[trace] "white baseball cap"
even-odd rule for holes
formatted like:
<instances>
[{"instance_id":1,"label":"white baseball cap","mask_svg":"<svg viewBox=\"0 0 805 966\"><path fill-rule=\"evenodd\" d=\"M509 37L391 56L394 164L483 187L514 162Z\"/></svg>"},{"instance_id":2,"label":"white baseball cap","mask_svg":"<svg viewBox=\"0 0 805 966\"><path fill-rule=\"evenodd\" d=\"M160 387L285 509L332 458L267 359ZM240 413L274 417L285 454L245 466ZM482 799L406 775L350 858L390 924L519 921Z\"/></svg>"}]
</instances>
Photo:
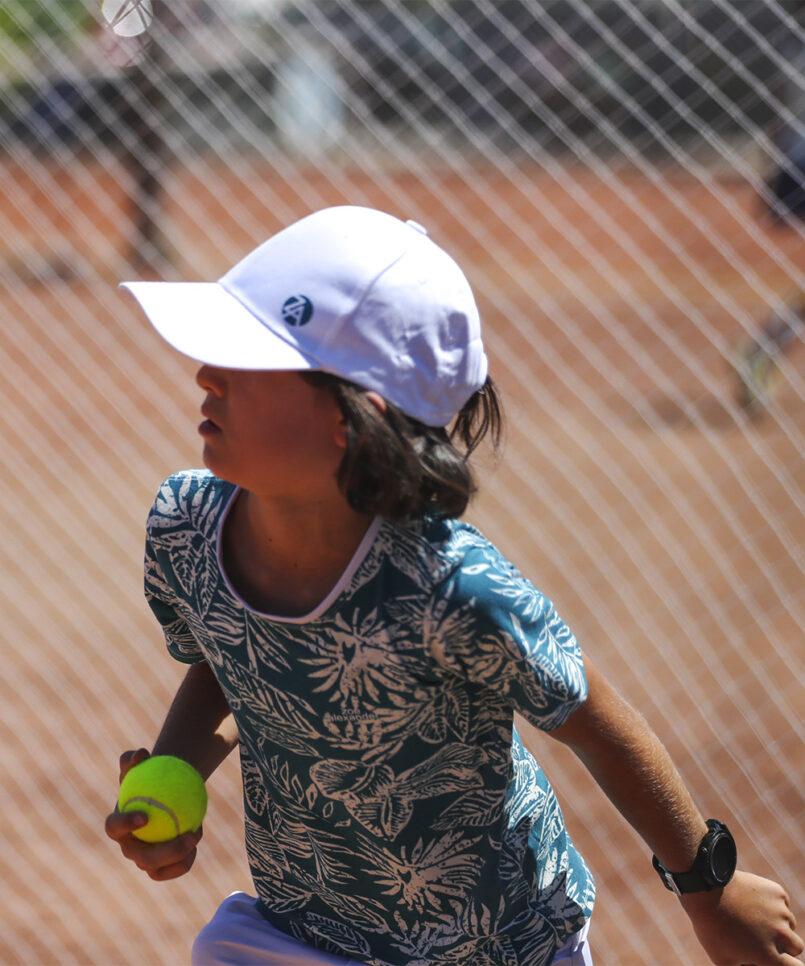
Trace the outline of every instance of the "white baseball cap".
<instances>
[{"instance_id":1,"label":"white baseball cap","mask_svg":"<svg viewBox=\"0 0 805 966\"><path fill-rule=\"evenodd\" d=\"M178 351L198 361L224 368L256 370L323 370L373 390L411 416L430 426L446 426L487 378L488 365L481 338L479 313L469 283L457 263L428 237L425 228L373 209L355 206L337 206L310 214L269 238L216 282L129 282L121 283L137 300L157 331Z\"/></svg>"}]
</instances>

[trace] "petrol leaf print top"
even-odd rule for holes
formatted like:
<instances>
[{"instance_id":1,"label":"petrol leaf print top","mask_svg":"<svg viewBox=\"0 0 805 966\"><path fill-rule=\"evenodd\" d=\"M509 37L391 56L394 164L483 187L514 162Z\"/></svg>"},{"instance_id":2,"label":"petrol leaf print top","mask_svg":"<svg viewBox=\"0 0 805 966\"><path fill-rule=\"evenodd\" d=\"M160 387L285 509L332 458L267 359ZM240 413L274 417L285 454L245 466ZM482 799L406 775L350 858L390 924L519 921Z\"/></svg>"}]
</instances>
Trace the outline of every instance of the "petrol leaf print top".
<instances>
[{"instance_id":1,"label":"petrol leaf print top","mask_svg":"<svg viewBox=\"0 0 805 966\"><path fill-rule=\"evenodd\" d=\"M145 593L175 659L186 663L209 662L239 726L248 858L262 913L273 925L317 947L376 966L542 966L591 915L594 881L567 834L558 802L542 770L523 746L512 722L515 710L544 731L557 727L586 699L587 687L580 648L549 602L475 528L459 520L425 518L404 526L376 518L340 581L312 613L293 619L254 612L234 591L222 566L220 532L238 489L205 471L186 471L165 480L148 518L145 571Z\"/></svg>"}]
</instances>

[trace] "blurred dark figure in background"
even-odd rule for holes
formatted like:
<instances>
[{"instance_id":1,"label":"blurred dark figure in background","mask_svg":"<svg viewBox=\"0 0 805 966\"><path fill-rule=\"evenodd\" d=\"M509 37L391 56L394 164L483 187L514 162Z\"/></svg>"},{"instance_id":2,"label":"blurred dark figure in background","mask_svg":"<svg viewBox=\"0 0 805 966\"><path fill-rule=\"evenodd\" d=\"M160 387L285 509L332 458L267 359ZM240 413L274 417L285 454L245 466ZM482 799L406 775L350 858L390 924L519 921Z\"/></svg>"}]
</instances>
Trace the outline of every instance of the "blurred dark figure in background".
<instances>
[{"instance_id":1,"label":"blurred dark figure in background","mask_svg":"<svg viewBox=\"0 0 805 966\"><path fill-rule=\"evenodd\" d=\"M106 25L105 40L110 62L117 60L126 81L120 87L114 132L121 159L131 178L131 216L133 233L127 258L131 266L141 274L159 276L170 263L170 250L160 226L165 175L173 156L166 133L176 97L181 95L176 86L175 57L201 25L209 25L216 18L209 0L107 0L103 6L114 14Z\"/></svg>"},{"instance_id":2,"label":"blurred dark figure in background","mask_svg":"<svg viewBox=\"0 0 805 966\"><path fill-rule=\"evenodd\" d=\"M164 172L169 160L167 147L163 134L167 103L166 62L167 8L164 3L139 0L109 0L102 8L108 21L104 37L109 61L123 67L125 82L119 89L120 98L115 132L121 159L131 179L131 217L133 232L127 257L132 268L144 274L158 274L168 259L167 247L158 222Z\"/></svg>"},{"instance_id":3,"label":"blurred dark figure in background","mask_svg":"<svg viewBox=\"0 0 805 966\"><path fill-rule=\"evenodd\" d=\"M792 39L795 49L788 61L791 71L785 78L781 99L791 114L781 119L773 140L783 158L767 180L766 216L782 230L802 231L805 226L805 48L799 38ZM805 328L805 293L798 288L782 295L755 336L744 345L735 366L738 402L750 413L761 412L775 387L779 361L798 339ZM805 3L800 3L797 12L798 22L805 29Z\"/></svg>"},{"instance_id":4,"label":"blurred dark figure in background","mask_svg":"<svg viewBox=\"0 0 805 966\"><path fill-rule=\"evenodd\" d=\"M120 117L120 126L130 136L130 144L123 144L122 160L131 178L133 186L131 203L134 234L128 258L132 268L145 273L159 272L161 267L168 259L168 250L158 222L158 218L162 197L162 178L168 161L166 144L161 132L160 120L163 115L166 100L165 85L159 82L162 72L158 65L157 45L151 42L148 53L143 61L127 70L126 103Z\"/></svg>"}]
</instances>

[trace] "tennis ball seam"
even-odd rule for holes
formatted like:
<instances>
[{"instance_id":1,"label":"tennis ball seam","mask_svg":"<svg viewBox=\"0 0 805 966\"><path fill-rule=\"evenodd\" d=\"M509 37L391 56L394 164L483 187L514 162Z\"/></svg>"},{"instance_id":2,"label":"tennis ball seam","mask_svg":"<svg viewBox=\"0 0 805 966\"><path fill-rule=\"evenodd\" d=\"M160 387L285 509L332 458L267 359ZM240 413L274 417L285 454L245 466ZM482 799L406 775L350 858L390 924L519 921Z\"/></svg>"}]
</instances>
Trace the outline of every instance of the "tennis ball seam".
<instances>
[{"instance_id":1,"label":"tennis ball seam","mask_svg":"<svg viewBox=\"0 0 805 966\"><path fill-rule=\"evenodd\" d=\"M136 811L136 808L131 808L132 804L141 803L163 811L169 816L175 828L176 836L180 835L180 826L178 818L175 812L162 802L155 799L144 796L136 796L127 800L122 807L120 811L128 811L132 810Z\"/></svg>"},{"instance_id":2,"label":"tennis ball seam","mask_svg":"<svg viewBox=\"0 0 805 966\"><path fill-rule=\"evenodd\" d=\"M207 796L203 777L191 764L175 756L152 756L132 767L123 778L119 790L118 807L121 812L141 811L148 815L148 823L132 831L134 837L147 842L163 842L176 837L187 831L198 831L206 811Z\"/></svg>"}]
</instances>

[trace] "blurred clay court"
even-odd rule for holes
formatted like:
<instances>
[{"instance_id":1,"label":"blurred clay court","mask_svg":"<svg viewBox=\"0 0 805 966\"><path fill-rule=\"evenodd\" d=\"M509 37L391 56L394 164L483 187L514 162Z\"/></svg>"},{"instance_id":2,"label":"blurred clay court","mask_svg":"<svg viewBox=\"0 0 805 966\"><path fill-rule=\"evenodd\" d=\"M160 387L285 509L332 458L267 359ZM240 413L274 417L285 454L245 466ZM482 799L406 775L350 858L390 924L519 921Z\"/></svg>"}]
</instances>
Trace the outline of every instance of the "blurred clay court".
<instances>
[{"instance_id":1,"label":"blurred clay court","mask_svg":"<svg viewBox=\"0 0 805 966\"><path fill-rule=\"evenodd\" d=\"M500 151L411 151L410 139L369 152L344 150L312 160L284 153L203 154L172 161L163 169L157 221L167 250L157 278L215 279L260 240L301 215L329 204L367 204L422 223L465 269L480 301L492 366L506 403L509 430L501 459L480 459L481 493L469 515L556 604L589 655L646 716L676 759L704 814L725 820L737 836L741 866L785 883L801 922L805 917L805 861L801 843L805 797L805 665L802 642L805 625L805 350L796 342L782 359L762 410L746 411L736 399L738 353L771 308L801 284L805 239L800 228L775 225L765 216L754 154L609 159ZM120 158L100 153L64 159L10 150L0 164L0 330L4 367L0 396L5 432L0 556L4 663L0 752L5 826L0 855L3 895L0 961L4 964L175 964L188 961L192 938L227 892L250 887L241 841L239 773L234 758L211 781L204 840L193 872L170 884L153 883L122 859L102 829L115 797L119 752L151 743L184 669L170 660L141 594L144 517L163 477L200 462L195 364L172 354L116 286L141 271L131 266L133 182ZM525 725L523 733L557 789L571 834L592 866L600 890L590 938L600 966L698 966L704 959L675 898L662 888L644 847L568 752Z\"/></svg>"}]
</instances>

